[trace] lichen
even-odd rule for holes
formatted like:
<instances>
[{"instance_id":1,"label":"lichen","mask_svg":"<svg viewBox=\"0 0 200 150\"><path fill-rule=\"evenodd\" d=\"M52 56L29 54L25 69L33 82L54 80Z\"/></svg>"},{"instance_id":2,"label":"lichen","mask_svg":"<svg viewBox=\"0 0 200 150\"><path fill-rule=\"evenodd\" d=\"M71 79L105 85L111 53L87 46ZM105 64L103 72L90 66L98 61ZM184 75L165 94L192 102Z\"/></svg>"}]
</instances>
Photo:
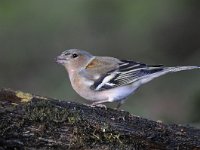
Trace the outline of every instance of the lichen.
<instances>
[{"instance_id":1,"label":"lichen","mask_svg":"<svg viewBox=\"0 0 200 150\"><path fill-rule=\"evenodd\" d=\"M27 102L31 101L32 97L33 98L32 94L28 93L25 93L20 91L16 91L16 96L21 99L21 102Z\"/></svg>"},{"instance_id":2,"label":"lichen","mask_svg":"<svg viewBox=\"0 0 200 150\"><path fill-rule=\"evenodd\" d=\"M48 98L41 96L35 96L35 98L45 100L49 99Z\"/></svg>"}]
</instances>

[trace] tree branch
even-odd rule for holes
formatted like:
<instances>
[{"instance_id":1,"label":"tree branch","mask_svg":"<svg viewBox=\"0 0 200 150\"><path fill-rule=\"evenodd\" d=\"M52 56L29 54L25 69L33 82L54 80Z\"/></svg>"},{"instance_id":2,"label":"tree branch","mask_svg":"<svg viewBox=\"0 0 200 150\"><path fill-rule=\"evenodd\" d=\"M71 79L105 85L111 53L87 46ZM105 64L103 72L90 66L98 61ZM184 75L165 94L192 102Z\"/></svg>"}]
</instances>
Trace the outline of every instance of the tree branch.
<instances>
[{"instance_id":1,"label":"tree branch","mask_svg":"<svg viewBox=\"0 0 200 150\"><path fill-rule=\"evenodd\" d=\"M0 149L8 149L10 148L23 149L27 148L32 149L85 149L162 149L200 149L200 130L194 128L173 124L174 125L169 125L134 116L127 112L114 110L109 108L108 109L96 107L92 108L87 106L71 102L55 100L50 98L42 97L26 93L6 89L2 89L0 92Z\"/></svg>"}]
</instances>

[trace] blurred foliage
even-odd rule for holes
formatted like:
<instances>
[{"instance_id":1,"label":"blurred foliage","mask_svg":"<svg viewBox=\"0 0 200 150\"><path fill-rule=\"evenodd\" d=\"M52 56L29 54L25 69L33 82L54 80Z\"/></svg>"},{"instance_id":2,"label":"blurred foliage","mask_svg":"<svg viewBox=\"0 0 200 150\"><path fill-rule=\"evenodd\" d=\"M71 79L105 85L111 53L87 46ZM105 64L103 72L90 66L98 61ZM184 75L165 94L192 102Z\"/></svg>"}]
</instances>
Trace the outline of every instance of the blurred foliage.
<instances>
[{"instance_id":1,"label":"blurred foliage","mask_svg":"<svg viewBox=\"0 0 200 150\"><path fill-rule=\"evenodd\" d=\"M195 94L191 107L191 111L189 112L191 112L189 117L191 122L198 123L200 124L200 108L199 110L200 106L200 91L196 96Z\"/></svg>"},{"instance_id":2,"label":"blurred foliage","mask_svg":"<svg viewBox=\"0 0 200 150\"><path fill-rule=\"evenodd\" d=\"M200 65L200 1L196 0L186 0L178 1L170 0L166 1L162 0L143 1L119 0L60 0L56 1L52 0L20 0L16 1L6 0L0 0L0 86L13 88L51 97L70 100L79 100L83 103L87 102L80 98L72 89L65 70L54 62L54 58L66 49L75 48L85 49L96 55L108 55L124 59L126 58L151 64L164 64L169 66L178 65ZM166 76L155 80L148 84L143 86L134 96L130 96L122 108L135 114L157 120L164 120L169 122L186 123L191 120L189 108L194 106L193 101L194 95L199 94L200 84L200 70L195 70Z\"/></svg>"}]
</instances>

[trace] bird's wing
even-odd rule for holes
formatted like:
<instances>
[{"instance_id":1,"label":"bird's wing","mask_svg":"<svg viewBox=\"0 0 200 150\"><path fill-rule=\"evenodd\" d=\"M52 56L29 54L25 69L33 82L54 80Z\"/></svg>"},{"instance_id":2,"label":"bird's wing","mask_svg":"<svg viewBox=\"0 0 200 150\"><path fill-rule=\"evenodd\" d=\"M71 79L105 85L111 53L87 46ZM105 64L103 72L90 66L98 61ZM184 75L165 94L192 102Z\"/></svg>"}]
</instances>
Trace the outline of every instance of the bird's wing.
<instances>
[{"instance_id":1,"label":"bird's wing","mask_svg":"<svg viewBox=\"0 0 200 150\"><path fill-rule=\"evenodd\" d=\"M94 57L80 72L81 76L85 77L86 79L91 80L95 82L96 82L96 80L101 78L103 76L109 72L113 70L118 69L119 65L119 64L121 61L115 58L111 57Z\"/></svg>"},{"instance_id":2,"label":"bird's wing","mask_svg":"<svg viewBox=\"0 0 200 150\"><path fill-rule=\"evenodd\" d=\"M93 85L90 88L97 91L102 91L108 89L116 88L116 87L128 85L145 77L145 76L159 72L160 72L164 69L162 65L156 65L158 66L150 65L145 65L147 64L137 62L124 60L120 60L120 62L118 62L118 67L107 71L106 73L102 74L99 78L95 80Z\"/></svg>"}]
</instances>

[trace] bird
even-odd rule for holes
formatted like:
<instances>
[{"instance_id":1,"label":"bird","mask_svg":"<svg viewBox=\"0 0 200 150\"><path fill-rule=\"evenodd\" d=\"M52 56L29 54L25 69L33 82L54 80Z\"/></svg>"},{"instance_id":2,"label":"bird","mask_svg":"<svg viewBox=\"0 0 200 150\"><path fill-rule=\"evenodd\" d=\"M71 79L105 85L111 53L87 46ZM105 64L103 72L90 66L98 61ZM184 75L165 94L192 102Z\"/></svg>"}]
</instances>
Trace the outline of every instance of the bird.
<instances>
[{"instance_id":1,"label":"bird","mask_svg":"<svg viewBox=\"0 0 200 150\"><path fill-rule=\"evenodd\" d=\"M102 105L107 102L118 102L117 109L124 103L129 95L134 93L140 86L156 78L171 72L177 72L185 70L200 69L200 66L184 66L166 67L162 65L150 65L143 63L135 61L105 56L95 56L85 50L75 49L64 50L56 59L56 62L64 66L68 73L69 78L73 89L82 97L87 100L91 102L91 106Z\"/></svg>"}]
</instances>

